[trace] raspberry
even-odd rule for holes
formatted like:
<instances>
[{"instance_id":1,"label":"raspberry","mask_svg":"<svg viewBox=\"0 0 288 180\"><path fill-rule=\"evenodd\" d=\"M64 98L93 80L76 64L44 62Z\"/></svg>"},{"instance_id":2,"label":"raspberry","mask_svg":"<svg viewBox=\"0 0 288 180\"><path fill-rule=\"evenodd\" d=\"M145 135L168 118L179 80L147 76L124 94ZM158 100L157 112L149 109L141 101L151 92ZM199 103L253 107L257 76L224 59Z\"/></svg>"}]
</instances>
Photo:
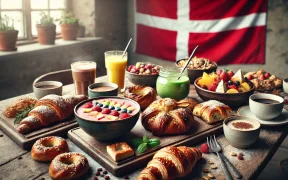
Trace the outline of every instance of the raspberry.
<instances>
[{"instance_id":1,"label":"raspberry","mask_svg":"<svg viewBox=\"0 0 288 180\"><path fill-rule=\"evenodd\" d=\"M119 116L120 119L124 119L129 117L131 116L127 113L121 113Z\"/></svg>"},{"instance_id":2,"label":"raspberry","mask_svg":"<svg viewBox=\"0 0 288 180\"><path fill-rule=\"evenodd\" d=\"M200 148L200 149L203 153L208 154L209 152L209 147L207 143L205 143L201 145Z\"/></svg>"},{"instance_id":3,"label":"raspberry","mask_svg":"<svg viewBox=\"0 0 288 180\"><path fill-rule=\"evenodd\" d=\"M93 107L93 106L92 102L88 102L86 103L81 107L85 108L89 108Z\"/></svg>"},{"instance_id":4,"label":"raspberry","mask_svg":"<svg viewBox=\"0 0 288 180\"><path fill-rule=\"evenodd\" d=\"M102 114L108 114L112 111L111 110L107 108L102 110Z\"/></svg>"},{"instance_id":5,"label":"raspberry","mask_svg":"<svg viewBox=\"0 0 288 180\"><path fill-rule=\"evenodd\" d=\"M98 106L94 106L92 109L92 111L96 111L101 112L102 110L102 108Z\"/></svg>"},{"instance_id":6,"label":"raspberry","mask_svg":"<svg viewBox=\"0 0 288 180\"><path fill-rule=\"evenodd\" d=\"M239 154L237 158L240 160L244 160L243 155L241 155Z\"/></svg>"},{"instance_id":7,"label":"raspberry","mask_svg":"<svg viewBox=\"0 0 288 180\"><path fill-rule=\"evenodd\" d=\"M119 116L119 112L116 110L112 110L110 114L110 115L115 116Z\"/></svg>"}]
</instances>

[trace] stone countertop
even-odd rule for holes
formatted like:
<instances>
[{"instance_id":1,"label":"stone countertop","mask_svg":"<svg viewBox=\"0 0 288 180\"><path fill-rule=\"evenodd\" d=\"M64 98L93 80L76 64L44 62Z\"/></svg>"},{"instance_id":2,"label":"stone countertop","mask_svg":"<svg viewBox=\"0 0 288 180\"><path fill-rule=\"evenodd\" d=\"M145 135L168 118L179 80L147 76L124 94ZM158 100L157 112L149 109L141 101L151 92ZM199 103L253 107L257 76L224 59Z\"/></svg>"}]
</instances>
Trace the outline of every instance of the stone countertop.
<instances>
[{"instance_id":1,"label":"stone countertop","mask_svg":"<svg viewBox=\"0 0 288 180\"><path fill-rule=\"evenodd\" d=\"M255 179L261 172L272 157L288 133L288 125L283 126L262 128L261 130L260 137L256 143L248 149L238 149L231 146L227 141L223 134L217 137L217 140L223 148L223 153L230 161L241 173L243 175L243 179ZM30 152L22 149L6 135L0 130L0 147L1 151L0 160L0 179L10 179L8 180L17 179L50 179L48 172L49 163L37 162L32 159ZM191 174L181 179L189 179L200 178L208 175L202 171L204 168L208 168L211 174L218 179L225 179L224 175L216 155L212 154L203 154L203 158L197 163ZM90 169L86 176L82 179L93 179L98 168L103 167L68 139L67 140L70 151L82 152L88 159L90 165ZM12 102L21 97L34 97L33 93L1 101L0 104ZM69 85L64 87L63 94L74 94L74 85ZM238 158L230 155L231 152L240 153L240 152L244 154L244 160L238 160ZM142 169L140 169L126 175L131 179L135 179ZM193 86L191 85L190 97L198 99ZM207 162L208 160L212 161L218 167L214 171ZM96 82L103 82L107 81L107 76L97 78ZM123 179L123 177L116 177L109 173L110 179ZM97 178L105 180L103 179L105 178L99 177Z\"/></svg>"}]
</instances>

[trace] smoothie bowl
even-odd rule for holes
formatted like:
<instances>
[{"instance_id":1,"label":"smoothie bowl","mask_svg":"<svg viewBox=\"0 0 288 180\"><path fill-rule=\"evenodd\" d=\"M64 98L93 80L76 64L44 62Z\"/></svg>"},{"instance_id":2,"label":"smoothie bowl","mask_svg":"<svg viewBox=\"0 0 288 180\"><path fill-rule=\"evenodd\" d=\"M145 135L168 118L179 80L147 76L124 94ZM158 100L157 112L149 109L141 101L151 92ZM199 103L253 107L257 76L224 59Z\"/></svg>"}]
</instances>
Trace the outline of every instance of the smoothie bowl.
<instances>
[{"instance_id":1,"label":"smoothie bowl","mask_svg":"<svg viewBox=\"0 0 288 180\"><path fill-rule=\"evenodd\" d=\"M79 125L85 132L99 141L107 141L115 139L120 137L124 135L129 132L135 125L140 115L140 107L138 103L130 99L112 96L105 97L100 97L87 100L80 103L74 108L75 117Z\"/></svg>"}]
</instances>

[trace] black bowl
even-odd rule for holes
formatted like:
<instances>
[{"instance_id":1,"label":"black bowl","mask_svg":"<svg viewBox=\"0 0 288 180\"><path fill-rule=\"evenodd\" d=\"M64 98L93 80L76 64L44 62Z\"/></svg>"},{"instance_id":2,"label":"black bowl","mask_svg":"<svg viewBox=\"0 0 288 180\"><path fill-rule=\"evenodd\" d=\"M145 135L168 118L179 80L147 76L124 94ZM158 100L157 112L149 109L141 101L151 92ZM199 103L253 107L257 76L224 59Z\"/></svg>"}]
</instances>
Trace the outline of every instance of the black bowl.
<instances>
[{"instance_id":1,"label":"black bowl","mask_svg":"<svg viewBox=\"0 0 288 180\"><path fill-rule=\"evenodd\" d=\"M111 96L105 96L107 97L102 97L94 98L87 100L81 102L75 106L74 111L75 116L78 124L85 132L99 141L107 141L116 139L126 134L131 131L132 128L134 127L138 120L140 115L140 105L136 102L130 99L126 98ZM77 109L84 104L90 101L102 99L108 99L106 98L119 99L124 99L133 103L138 110L138 112L134 115L128 118L120 120L112 121L95 121L89 120L79 117L77 113Z\"/></svg>"}]
</instances>

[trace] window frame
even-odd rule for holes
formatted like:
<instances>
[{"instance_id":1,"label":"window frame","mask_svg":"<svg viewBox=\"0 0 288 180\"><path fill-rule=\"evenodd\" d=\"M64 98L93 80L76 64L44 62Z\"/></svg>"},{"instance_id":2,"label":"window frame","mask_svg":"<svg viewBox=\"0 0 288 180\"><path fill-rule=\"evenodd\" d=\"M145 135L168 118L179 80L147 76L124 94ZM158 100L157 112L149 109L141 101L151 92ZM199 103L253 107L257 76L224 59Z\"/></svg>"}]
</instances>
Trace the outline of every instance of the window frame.
<instances>
[{"instance_id":1,"label":"window frame","mask_svg":"<svg viewBox=\"0 0 288 180\"><path fill-rule=\"evenodd\" d=\"M50 15L50 11L57 11L62 10L69 9L68 2L67 0L64 0L64 7L65 8L61 9L50 8L50 0L48 0L48 8L46 9L32 9L31 6L31 0L22 0L22 8L20 9L2 9L1 6L1 1L0 4L0 12L5 12L14 11L22 12L23 16L22 15L23 31L24 37L18 38L17 41L17 45L20 45L33 43L37 42L38 37L32 34L32 20L31 13L34 11L47 11L48 13L48 15ZM61 33L57 33L56 36L57 40L59 38L61 38Z\"/></svg>"}]
</instances>

